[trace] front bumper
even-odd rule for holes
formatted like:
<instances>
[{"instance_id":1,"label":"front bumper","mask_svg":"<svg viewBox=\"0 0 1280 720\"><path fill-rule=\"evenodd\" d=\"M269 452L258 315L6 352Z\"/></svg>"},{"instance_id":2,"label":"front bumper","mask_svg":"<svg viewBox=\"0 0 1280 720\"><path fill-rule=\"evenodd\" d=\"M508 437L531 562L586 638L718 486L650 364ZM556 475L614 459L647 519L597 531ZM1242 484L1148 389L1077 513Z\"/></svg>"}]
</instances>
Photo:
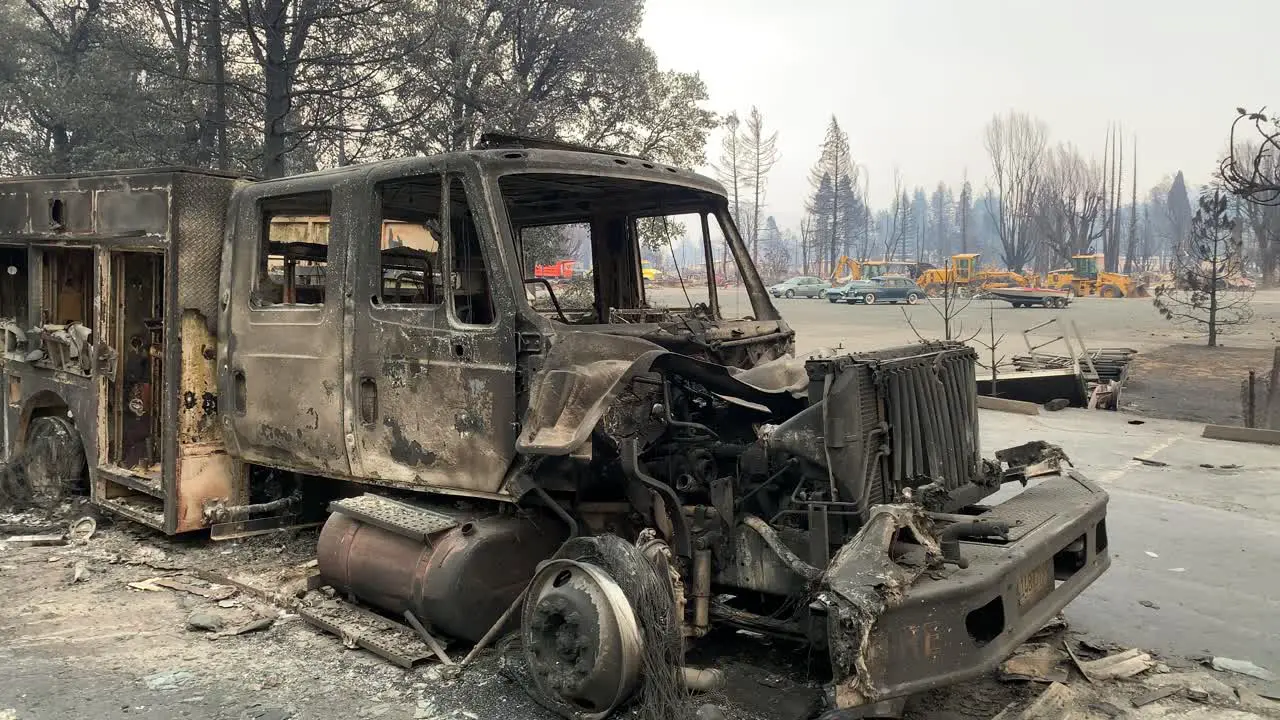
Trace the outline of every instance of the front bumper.
<instances>
[{"instance_id":1,"label":"front bumper","mask_svg":"<svg viewBox=\"0 0 1280 720\"><path fill-rule=\"evenodd\" d=\"M1107 495L1102 489L1073 470L1065 469L973 519L1009 523L1007 542L963 541L959 542L964 569L950 563L938 568L936 560L911 567L906 556L891 557L903 532L915 533L921 557L938 549L932 523L918 512L908 518L910 506L881 506L861 533L843 547L826 572L818 603L825 605L837 707L850 708L967 681L993 669L1096 579L1109 565L1105 521Z\"/></svg>"}]
</instances>

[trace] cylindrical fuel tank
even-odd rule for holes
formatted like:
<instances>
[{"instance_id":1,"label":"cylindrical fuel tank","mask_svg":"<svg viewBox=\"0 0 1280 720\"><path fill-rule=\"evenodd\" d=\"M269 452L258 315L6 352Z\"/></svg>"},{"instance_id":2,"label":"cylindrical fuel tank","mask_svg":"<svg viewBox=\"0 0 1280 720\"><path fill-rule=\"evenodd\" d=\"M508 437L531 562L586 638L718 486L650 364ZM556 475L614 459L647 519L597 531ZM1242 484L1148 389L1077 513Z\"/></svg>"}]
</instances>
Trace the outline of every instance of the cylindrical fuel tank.
<instances>
[{"instance_id":1,"label":"cylindrical fuel tank","mask_svg":"<svg viewBox=\"0 0 1280 720\"><path fill-rule=\"evenodd\" d=\"M341 591L353 594L357 599L401 617L405 610L447 635L472 642L478 641L515 599L534 574L537 564L551 557L567 534L562 523L546 516L497 514L460 521L459 526L431 535L427 543L367 524L335 511L321 530L317 547L318 567L325 580Z\"/></svg>"}]
</instances>

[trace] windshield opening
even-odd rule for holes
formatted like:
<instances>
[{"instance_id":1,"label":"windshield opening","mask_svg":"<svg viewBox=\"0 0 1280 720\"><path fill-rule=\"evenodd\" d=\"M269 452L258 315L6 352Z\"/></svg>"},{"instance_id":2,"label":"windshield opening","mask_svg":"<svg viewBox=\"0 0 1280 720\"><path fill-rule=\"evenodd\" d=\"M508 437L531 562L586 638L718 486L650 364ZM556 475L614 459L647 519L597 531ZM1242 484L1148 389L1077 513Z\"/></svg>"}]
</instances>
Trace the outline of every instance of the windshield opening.
<instances>
[{"instance_id":1,"label":"windshield opening","mask_svg":"<svg viewBox=\"0 0 1280 720\"><path fill-rule=\"evenodd\" d=\"M720 256L724 243L721 212L722 200L713 194L678 185L630 179L571 174L533 173L505 175L498 180L520 259L526 293L532 307L549 318L572 324L655 323L693 314L715 320L721 317L715 282L728 271L736 276L736 262L730 263Z\"/></svg>"}]
</instances>

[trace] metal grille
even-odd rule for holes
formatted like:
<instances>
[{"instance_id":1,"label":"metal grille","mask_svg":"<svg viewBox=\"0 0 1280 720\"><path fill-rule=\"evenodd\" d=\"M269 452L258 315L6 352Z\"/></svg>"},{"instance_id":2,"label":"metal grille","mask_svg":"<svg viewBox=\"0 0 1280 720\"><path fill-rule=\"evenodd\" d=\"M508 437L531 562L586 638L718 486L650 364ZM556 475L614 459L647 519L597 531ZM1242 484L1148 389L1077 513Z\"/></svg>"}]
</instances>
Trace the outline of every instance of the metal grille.
<instances>
[{"instance_id":1,"label":"metal grille","mask_svg":"<svg viewBox=\"0 0 1280 720\"><path fill-rule=\"evenodd\" d=\"M953 343L929 343L859 356L872 370L884 420L888 423L890 453L881 466L889 480L877 496L873 484L873 497L896 494L900 489L937 482L949 490L979 480L981 469L978 435L975 372L976 354L971 348Z\"/></svg>"}]
</instances>

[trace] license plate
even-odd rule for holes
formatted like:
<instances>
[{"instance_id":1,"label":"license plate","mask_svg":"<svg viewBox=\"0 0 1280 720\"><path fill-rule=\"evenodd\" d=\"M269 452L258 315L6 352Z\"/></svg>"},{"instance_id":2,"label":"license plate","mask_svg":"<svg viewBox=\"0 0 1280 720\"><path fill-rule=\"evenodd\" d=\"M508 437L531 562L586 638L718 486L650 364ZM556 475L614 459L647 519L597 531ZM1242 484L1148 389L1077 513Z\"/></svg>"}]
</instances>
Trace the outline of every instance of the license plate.
<instances>
[{"instance_id":1,"label":"license plate","mask_svg":"<svg viewBox=\"0 0 1280 720\"><path fill-rule=\"evenodd\" d=\"M1019 605L1020 609L1025 609L1035 604L1044 598L1052 591L1054 582L1052 561L1050 560L1019 577L1017 585Z\"/></svg>"}]
</instances>

